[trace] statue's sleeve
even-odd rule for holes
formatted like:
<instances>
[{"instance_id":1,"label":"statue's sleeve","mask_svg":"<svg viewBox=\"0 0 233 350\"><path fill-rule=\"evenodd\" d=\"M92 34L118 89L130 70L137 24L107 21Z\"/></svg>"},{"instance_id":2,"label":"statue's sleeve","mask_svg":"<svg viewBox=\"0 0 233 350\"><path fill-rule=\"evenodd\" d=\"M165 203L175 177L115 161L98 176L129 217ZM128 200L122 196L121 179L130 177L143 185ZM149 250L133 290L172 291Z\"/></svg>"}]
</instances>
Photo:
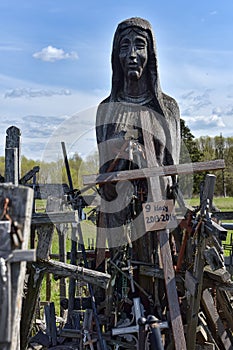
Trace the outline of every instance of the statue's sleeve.
<instances>
[{"instance_id":1,"label":"statue's sleeve","mask_svg":"<svg viewBox=\"0 0 233 350\"><path fill-rule=\"evenodd\" d=\"M171 137L172 147L172 157L175 165L179 163L180 149L181 140L180 127L180 113L178 105L175 99L167 95L163 94L163 102L166 109L166 116L169 127Z\"/></svg>"}]
</instances>

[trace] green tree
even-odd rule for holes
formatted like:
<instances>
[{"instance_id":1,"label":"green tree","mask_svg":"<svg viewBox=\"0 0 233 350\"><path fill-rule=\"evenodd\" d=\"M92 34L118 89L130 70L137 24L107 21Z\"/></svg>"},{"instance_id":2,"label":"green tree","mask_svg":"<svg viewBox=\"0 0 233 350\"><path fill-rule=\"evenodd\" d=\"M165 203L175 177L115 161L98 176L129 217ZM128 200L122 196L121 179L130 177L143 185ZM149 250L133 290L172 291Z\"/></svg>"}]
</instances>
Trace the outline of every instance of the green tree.
<instances>
[{"instance_id":1,"label":"green tree","mask_svg":"<svg viewBox=\"0 0 233 350\"><path fill-rule=\"evenodd\" d=\"M198 147L200 151L202 154L202 161L208 161L216 159L215 146L214 138L212 138L208 136L203 136L198 139L197 140Z\"/></svg>"},{"instance_id":2,"label":"green tree","mask_svg":"<svg viewBox=\"0 0 233 350\"><path fill-rule=\"evenodd\" d=\"M182 118L181 121L181 141L182 139L181 146L180 159L180 163L198 162L202 160L203 155L194 136L191 132L190 128L186 125L184 120ZM184 180L182 177L182 185L185 190L188 186L190 186L191 179L193 183L192 190L193 193L199 193L200 183L203 179L204 178L204 174L195 174L192 176L185 176ZM189 194L192 195L192 193Z\"/></svg>"},{"instance_id":3,"label":"green tree","mask_svg":"<svg viewBox=\"0 0 233 350\"><path fill-rule=\"evenodd\" d=\"M224 158L226 167L224 172L225 180L226 194L229 196L233 196L233 189L232 185L233 181L233 137L228 137L224 139Z\"/></svg>"}]
</instances>

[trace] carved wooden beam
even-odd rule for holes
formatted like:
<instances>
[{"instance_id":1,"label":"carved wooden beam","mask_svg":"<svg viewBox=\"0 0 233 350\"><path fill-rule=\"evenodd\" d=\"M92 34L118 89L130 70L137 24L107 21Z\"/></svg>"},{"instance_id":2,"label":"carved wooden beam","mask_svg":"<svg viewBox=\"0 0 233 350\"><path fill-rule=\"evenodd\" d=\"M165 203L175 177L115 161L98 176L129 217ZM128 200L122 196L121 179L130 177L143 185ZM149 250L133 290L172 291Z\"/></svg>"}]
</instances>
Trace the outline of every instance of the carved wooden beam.
<instances>
[{"instance_id":1,"label":"carved wooden beam","mask_svg":"<svg viewBox=\"0 0 233 350\"><path fill-rule=\"evenodd\" d=\"M44 225L54 223L52 224L70 223L74 223L79 221L78 216L78 212L76 211L56 211L58 212L44 213L35 213L32 215L32 219L31 224L34 225Z\"/></svg>"},{"instance_id":2,"label":"carved wooden beam","mask_svg":"<svg viewBox=\"0 0 233 350\"><path fill-rule=\"evenodd\" d=\"M39 262L37 262L37 264L41 270L41 268L46 268L46 273L51 273L57 276L62 277L72 277L82 281L96 285L102 288L106 289L111 277L109 274L93 270L86 268L65 263L56 261L54 260L43 260Z\"/></svg>"},{"instance_id":3,"label":"carved wooden beam","mask_svg":"<svg viewBox=\"0 0 233 350\"><path fill-rule=\"evenodd\" d=\"M182 164L163 166L153 166L149 168L130 170L120 171L101 174L89 175L83 175L83 185L89 185L102 184L104 183L122 181L138 179L154 177L159 176L165 176L180 175L196 173L205 171L209 171L223 169L225 168L225 164L224 160L221 159L217 160L209 161L205 162L201 162Z\"/></svg>"}]
</instances>

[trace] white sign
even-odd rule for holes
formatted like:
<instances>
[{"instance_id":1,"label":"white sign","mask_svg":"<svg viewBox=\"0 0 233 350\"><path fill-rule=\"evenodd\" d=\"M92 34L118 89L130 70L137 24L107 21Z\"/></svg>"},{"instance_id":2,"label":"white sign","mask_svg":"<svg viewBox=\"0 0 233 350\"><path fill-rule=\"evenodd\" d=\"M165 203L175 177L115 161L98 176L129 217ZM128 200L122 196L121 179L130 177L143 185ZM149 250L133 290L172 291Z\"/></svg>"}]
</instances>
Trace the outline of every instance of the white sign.
<instances>
[{"instance_id":1,"label":"white sign","mask_svg":"<svg viewBox=\"0 0 233 350\"><path fill-rule=\"evenodd\" d=\"M174 212L174 201L172 200L162 200L158 202L154 202L144 203L143 206L143 212L146 231L162 230L168 228L176 227L177 225L177 221L176 216Z\"/></svg>"}]
</instances>

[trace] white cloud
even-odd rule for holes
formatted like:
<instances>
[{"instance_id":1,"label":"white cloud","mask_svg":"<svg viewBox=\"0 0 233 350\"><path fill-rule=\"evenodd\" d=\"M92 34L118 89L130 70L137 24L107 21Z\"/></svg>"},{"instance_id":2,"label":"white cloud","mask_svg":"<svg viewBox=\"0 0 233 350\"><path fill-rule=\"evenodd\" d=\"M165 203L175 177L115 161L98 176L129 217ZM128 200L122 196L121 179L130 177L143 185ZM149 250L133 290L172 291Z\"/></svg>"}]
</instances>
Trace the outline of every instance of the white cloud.
<instances>
[{"instance_id":1,"label":"white cloud","mask_svg":"<svg viewBox=\"0 0 233 350\"><path fill-rule=\"evenodd\" d=\"M5 45L0 45L0 51L22 51L22 48L16 47L17 46Z\"/></svg>"},{"instance_id":2,"label":"white cloud","mask_svg":"<svg viewBox=\"0 0 233 350\"><path fill-rule=\"evenodd\" d=\"M56 95L64 95L66 96L71 95L71 94L70 90L66 89L55 90L45 89L41 89L21 88L15 88L17 89L13 89L6 92L4 96L6 98L17 98L24 97L28 98L41 97L50 97Z\"/></svg>"},{"instance_id":3,"label":"white cloud","mask_svg":"<svg viewBox=\"0 0 233 350\"><path fill-rule=\"evenodd\" d=\"M57 129L57 134L58 142L53 152L53 159L58 159L56 154L60 149L60 143L63 139L67 145L67 149L73 144L72 152L81 152L83 158L93 147L94 141L90 142L91 138L95 139L94 126L95 128L95 109L99 102L107 95L107 91L90 91L89 93L72 90L72 93L61 87L44 86L21 80L15 79L0 74L0 103L1 107L0 114L0 155L4 155L5 139L5 133L7 128L14 125L21 129L22 135L22 154L29 158L36 159L41 159L42 155L46 156L45 147L48 154L51 151L45 146ZM25 86L25 88L16 88L16 86ZM6 99L6 91L9 94Z\"/></svg>"},{"instance_id":4,"label":"white cloud","mask_svg":"<svg viewBox=\"0 0 233 350\"><path fill-rule=\"evenodd\" d=\"M205 130L210 131L210 129L216 128L220 128L225 127L225 125L222 118L219 116L215 114L212 115L208 117L204 115L200 116L192 117L186 117L184 118L188 124L191 130Z\"/></svg>"},{"instance_id":5,"label":"white cloud","mask_svg":"<svg viewBox=\"0 0 233 350\"><path fill-rule=\"evenodd\" d=\"M217 14L217 11L213 10L215 11L211 11L210 14L212 16Z\"/></svg>"},{"instance_id":6,"label":"white cloud","mask_svg":"<svg viewBox=\"0 0 233 350\"><path fill-rule=\"evenodd\" d=\"M49 46L44 48L40 51L33 54L33 57L40 60L48 62L54 62L59 60L74 59L78 59L78 56L76 52L74 52L66 53L63 49L59 49L50 45Z\"/></svg>"}]
</instances>

